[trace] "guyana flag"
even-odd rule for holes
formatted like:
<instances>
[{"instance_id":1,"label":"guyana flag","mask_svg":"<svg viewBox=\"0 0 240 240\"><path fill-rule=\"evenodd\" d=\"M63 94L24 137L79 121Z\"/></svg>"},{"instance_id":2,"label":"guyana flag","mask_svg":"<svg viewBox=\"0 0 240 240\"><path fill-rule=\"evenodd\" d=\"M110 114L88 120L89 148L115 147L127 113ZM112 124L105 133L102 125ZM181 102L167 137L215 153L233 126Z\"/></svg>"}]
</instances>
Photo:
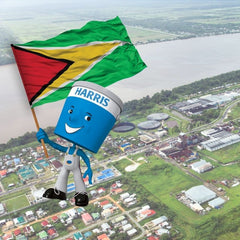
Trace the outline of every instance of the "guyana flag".
<instances>
[{"instance_id":1,"label":"guyana flag","mask_svg":"<svg viewBox=\"0 0 240 240\"><path fill-rule=\"evenodd\" d=\"M33 41L23 44L11 45L18 68L24 85L29 102L32 108L43 104L60 100L67 97L72 85L78 80L93 82L105 87L119 80L133 76L142 70L146 67L139 54L130 39L125 28L120 19L117 17L108 21L93 21L89 22L80 29L75 29L64 32L53 38L43 41Z\"/></svg>"}]
</instances>

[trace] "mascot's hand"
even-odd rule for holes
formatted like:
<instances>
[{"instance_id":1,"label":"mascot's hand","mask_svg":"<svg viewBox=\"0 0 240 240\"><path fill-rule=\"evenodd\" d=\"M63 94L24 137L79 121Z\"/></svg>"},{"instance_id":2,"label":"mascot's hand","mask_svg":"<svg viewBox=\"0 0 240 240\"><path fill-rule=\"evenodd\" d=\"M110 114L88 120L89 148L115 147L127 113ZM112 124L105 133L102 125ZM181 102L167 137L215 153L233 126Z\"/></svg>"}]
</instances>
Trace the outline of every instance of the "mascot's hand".
<instances>
[{"instance_id":1,"label":"mascot's hand","mask_svg":"<svg viewBox=\"0 0 240 240\"><path fill-rule=\"evenodd\" d=\"M90 168L88 168L85 172L83 176L83 178L86 178L87 174L89 178L88 180L90 185L91 183L92 185L92 169Z\"/></svg>"},{"instance_id":2,"label":"mascot's hand","mask_svg":"<svg viewBox=\"0 0 240 240\"><path fill-rule=\"evenodd\" d=\"M43 129L40 128L36 135L37 138L40 143L42 138L46 144L47 143L49 142L49 139L46 133Z\"/></svg>"}]
</instances>

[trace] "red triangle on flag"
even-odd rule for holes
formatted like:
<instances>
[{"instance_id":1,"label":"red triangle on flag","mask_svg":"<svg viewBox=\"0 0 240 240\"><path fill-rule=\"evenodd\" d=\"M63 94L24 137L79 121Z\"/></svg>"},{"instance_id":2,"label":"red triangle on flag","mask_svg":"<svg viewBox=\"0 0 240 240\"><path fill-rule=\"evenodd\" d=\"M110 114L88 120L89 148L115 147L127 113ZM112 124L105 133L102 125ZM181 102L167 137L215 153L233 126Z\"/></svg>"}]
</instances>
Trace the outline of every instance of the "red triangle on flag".
<instances>
[{"instance_id":1,"label":"red triangle on flag","mask_svg":"<svg viewBox=\"0 0 240 240\"><path fill-rule=\"evenodd\" d=\"M31 51L17 46L12 46L12 48L16 61L24 86L30 105L31 105L35 98L41 94L43 90L63 73L67 70L72 63L71 61L63 59L56 59L37 53Z\"/></svg>"}]
</instances>

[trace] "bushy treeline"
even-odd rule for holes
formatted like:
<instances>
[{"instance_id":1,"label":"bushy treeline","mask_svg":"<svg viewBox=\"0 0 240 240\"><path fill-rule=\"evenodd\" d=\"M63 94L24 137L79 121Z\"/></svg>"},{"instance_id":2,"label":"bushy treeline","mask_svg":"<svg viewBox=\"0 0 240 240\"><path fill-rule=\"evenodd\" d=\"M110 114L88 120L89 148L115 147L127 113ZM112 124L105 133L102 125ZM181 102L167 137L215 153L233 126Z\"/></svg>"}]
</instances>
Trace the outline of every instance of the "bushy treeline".
<instances>
[{"instance_id":1,"label":"bushy treeline","mask_svg":"<svg viewBox=\"0 0 240 240\"><path fill-rule=\"evenodd\" d=\"M36 132L34 131L32 132L28 132L23 135L16 138L12 138L5 144L0 144L0 152L4 152L7 148L8 149L15 147L20 146L36 141ZM54 128L52 127L48 127L44 130L47 132L48 136L52 136L53 134Z\"/></svg>"},{"instance_id":2,"label":"bushy treeline","mask_svg":"<svg viewBox=\"0 0 240 240\"><path fill-rule=\"evenodd\" d=\"M129 114L142 110L148 109L156 104L161 104L163 105L172 103L172 102L180 100L182 96L194 94L201 92L204 93L215 88L229 84L238 83L240 79L240 70L235 71L223 74L213 77L204 79L185 85L174 88L171 90L163 90L160 92L155 93L152 97L147 96L139 100L134 100L124 103L124 110L123 114Z\"/></svg>"},{"instance_id":3,"label":"bushy treeline","mask_svg":"<svg viewBox=\"0 0 240 240\"><path fill-rule=\"evenodd\" d=\"M141 98L143 99L129 101L124 104L124 109L123 114L125 115L129 114L133 117L135 113L151 109L156 104L166 105L174 102L180 100L182 96L194 94L200 92L206 92L210 90L227 84L238 83L240 79L240 70L234 71L229 73L223 74L210 78L203 79L199 81L194 82L190 84L181 86L170 90L163 90L160 92L155 93L152 97L148 96ZM36 140L36 132L30 132L32 133L27 132L22 136L15 138L10 139L6 144L0 144L0 152L13 147L20 146L25 144L30 143ZM49 126L46 130L49 136L53 135L54 128Z\"/></svg>"}]
</instances>

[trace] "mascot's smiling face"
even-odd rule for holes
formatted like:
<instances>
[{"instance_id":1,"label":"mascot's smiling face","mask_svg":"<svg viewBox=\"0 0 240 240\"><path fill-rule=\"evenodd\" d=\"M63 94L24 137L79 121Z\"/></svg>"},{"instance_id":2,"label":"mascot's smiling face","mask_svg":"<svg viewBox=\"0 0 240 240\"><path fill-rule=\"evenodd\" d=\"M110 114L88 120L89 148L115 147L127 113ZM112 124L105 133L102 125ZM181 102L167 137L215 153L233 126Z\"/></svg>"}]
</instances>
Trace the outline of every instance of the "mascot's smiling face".
<instances>
[{"instance_id":1,"label":"mascot's smiling face","mask_svg":"<svg viewBox=\"0 0 240 240\"><path fill-rule=\"evenodd\" d=\"M111 109L112 100L104 95L98 92L82 87L74 87L71 91L65 102L54 133L77 145L87 149L95 153L98 151L101 145L112 128L116 120L112 113L109 112L109 105Z\"/></svg>"}]
</instances>

